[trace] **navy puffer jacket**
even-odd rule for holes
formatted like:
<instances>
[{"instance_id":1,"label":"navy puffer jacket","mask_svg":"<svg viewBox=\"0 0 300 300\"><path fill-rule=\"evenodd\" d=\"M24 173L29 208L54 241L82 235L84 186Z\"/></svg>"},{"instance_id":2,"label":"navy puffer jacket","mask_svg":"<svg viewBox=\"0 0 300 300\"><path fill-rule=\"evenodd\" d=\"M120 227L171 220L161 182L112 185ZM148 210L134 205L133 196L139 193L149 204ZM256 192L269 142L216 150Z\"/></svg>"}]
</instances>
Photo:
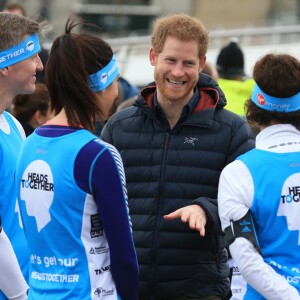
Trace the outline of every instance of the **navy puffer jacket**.
<instances>
[{"instance_id":1,"label":"navy puffer jacket","mask_svg":"<svg viewBox=\"0 0 300 300\"><path fill-rule=\"evenodd\" d=\"M130 213L133 226L133 234L140 267L140 298L152 300L167 299L183 296L198 298L216 295L225 298L229 290L229 268L227 262L227 256L221 231L217 208L217 191L220 174L223 168L238 156L254 147L253 135L249 127L242 118L223 108L226 104L226 99L215 81L209 77L201 74L198 84L200 99L193 113L183 122L173 127L169 132L157 119L153 111L153 97L156 87L154 83L147 86L134 106L120 111L111 117L102 131L102 138L116 147L122 156L126 174ZM180 220L167 221L162 217L179 208L196 203L205 210L208 219L205 237L201 237L198 232L191 230L188 225Z\"/></svg>"}]
</instances>

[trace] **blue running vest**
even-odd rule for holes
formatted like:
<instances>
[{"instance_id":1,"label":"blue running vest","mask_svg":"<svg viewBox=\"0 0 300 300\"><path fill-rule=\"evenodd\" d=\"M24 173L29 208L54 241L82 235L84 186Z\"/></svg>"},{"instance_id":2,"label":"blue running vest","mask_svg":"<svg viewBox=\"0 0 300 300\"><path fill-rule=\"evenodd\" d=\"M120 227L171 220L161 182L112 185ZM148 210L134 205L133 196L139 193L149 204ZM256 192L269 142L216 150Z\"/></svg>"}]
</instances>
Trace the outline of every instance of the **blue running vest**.
<instances>
[{"instance_id":1,"label":"blue running vest","mask_svg":"<svg viewBox=\"0 0 300 300\"><path fill-rule=\"evenodd\" d=\"M28 284L29 264L29 252L27 242L20 222L19 209L17 202L16 188L14 180L15 167L17 159L23 140L19 131L14 121L8 112L4 111L2 115L7 122L10 128L10 132L6 133L0 129L0 156L1 164L0 171L1 175L0 186L1 193L0 200L0 214L2 218L2 225L6 233L10 240L17 257L20 266L24 277ZM0 300L7 299L0 290Z\"/></svg>"},{"instance_id":2,"label":"blue running vest","mask_svg":"<svg viewBox=\"0 0 300 300\"><path fill-rule=\"evenodd\" d=\"M268 264L279 274L286 278L286 280L300 292L300 190L300 152L284 153L275 153L258 149L254 149L238 158L246 165L252 176L254 184L254 198L252 204L251 210L255 225L257 237L264 261ZM247 285L247 291L244 299L248 300L259 299L265 299L249 285Z\"/></svg>"},{"instance_id":3,"label":"blue running vest","mask_svg":"<svg viewBox=\"0 0 300 300\"><path fill-rule=\"evenodd\" d=\"M101 223L93 196L80 189L77 185L74 178L74 164L78 153L84 145L97 137L86 130L82 129L66 135L53 138L38 136L35 132L29 136L22 148L16 177L20 187L19 202L26 235L29 242L31 255L30 274L30 287L29 300L53 299L58 300L87 300L96 299L115 300L119 299L110 270L110 256L108 244ZM98 155L108 149L103 145L103 150Z\"/></svg>"}]
</instances>

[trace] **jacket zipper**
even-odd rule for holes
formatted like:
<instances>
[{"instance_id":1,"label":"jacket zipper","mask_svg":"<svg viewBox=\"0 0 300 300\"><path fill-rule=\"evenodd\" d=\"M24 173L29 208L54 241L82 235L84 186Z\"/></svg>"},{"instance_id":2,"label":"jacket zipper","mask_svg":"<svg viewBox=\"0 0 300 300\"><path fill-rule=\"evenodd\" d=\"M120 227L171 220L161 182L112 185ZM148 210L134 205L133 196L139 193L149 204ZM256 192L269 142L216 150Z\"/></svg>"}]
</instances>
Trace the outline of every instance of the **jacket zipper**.
<instances>
[{"instance_id":1,"label":"jacket zipper","mask_svg":"<svg viewBox=\"0 0 300 300\"><path fill-rule=\"evenodd\" d=\"M158 241L159 230L162 219L161 213L163 204L162 202L164 198L164 188L165 176L166 162L167 154L169 146L170 134L169 132L166 132L166 134L163 153L161 168L160 180L159 185L159 192L158 207L158 211L155 222L154 241L151 256L151 261L155 262L156 258L156 252ZM152 291L154 295L155 293L156 282L155 277L155 272L156 262L155 264L151 264L151 273Z\"/></svg>"}]
</instances>

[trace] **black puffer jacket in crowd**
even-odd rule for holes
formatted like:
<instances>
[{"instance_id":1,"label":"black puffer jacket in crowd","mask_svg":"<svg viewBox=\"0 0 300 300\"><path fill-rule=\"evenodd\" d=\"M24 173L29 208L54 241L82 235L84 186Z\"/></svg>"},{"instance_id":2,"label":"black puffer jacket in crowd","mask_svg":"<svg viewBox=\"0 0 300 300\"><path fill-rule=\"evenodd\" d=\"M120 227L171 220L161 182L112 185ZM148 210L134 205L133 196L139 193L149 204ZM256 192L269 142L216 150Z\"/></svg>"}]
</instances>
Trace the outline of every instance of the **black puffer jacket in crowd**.
<instances>
[{"instance_id":1,"label":"black puffer jacket in crowd","mask_svg":"<svg viewBox=\"0 0 300 300\"><path fill-rule=\"evenodd\" d=\"M123 110L111 117L102 131L102 138L116 147L122 156L126 174L130 213L133 226L133 234L140 267L140 297L148 300L171 299L181 296L201 298L216 295L225 298L229 290L229 268L227 262L227 256L221 231L217 208L217 191L220 173L224 167L238 156L254 147L254 142L251 130L242 118L224 109L226 101L216 82L209 77L201 74L198 84L200 99L193 113L183 123L175 125L169 133L156 118L153 109L153 97L156 87L154 82L141 91L141 96L134 106ZM196 203L206 211L208 221L205 230L205 237L201 237L199 233L190 229L188 225L180 220L167 221L162 217L179 208Z\"/></svg>"}]
</instances>

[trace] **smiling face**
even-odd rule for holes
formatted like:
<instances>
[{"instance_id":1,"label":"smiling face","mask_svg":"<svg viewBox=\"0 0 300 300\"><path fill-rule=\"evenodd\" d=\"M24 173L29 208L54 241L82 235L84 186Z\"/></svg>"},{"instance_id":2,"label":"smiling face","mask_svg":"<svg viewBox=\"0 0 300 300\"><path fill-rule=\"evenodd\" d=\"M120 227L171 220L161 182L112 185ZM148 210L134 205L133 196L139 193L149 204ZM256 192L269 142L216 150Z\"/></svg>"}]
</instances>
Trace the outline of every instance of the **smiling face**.
<instances>
[{"instance_id":1,"label":"smiling face","mask_svg":"<svg viewBox=\"0 0 300 300\"><path fill-rule=\"evenodd\" d=\"M205 63L206 58L204 57L201 61L198 55L198 44L196 40L186 41L180 40L169 35L166 39L163 49L161 53L156 53L152 47L150 50L150 62L155 67L154 72L154 76L156 83L159 102L164 101L169 101L174 102L174 101L186 103L190 100L193 94L193 90L197 83L201 71Z\"/></svg>"},{"instance_id":2,"label":"smiling face","mask_svg":"<svg viewBox=\"0 0 300 300\"><path fill-rule=\"evenodd\" d=\"M29 94L35 92L36 72L43 70L43 65L38 54L36 54L20 62L15 64L8 67L8 81L10 85L13 90L15 95L20 94Z\"/></svg>"}]
</instances>

